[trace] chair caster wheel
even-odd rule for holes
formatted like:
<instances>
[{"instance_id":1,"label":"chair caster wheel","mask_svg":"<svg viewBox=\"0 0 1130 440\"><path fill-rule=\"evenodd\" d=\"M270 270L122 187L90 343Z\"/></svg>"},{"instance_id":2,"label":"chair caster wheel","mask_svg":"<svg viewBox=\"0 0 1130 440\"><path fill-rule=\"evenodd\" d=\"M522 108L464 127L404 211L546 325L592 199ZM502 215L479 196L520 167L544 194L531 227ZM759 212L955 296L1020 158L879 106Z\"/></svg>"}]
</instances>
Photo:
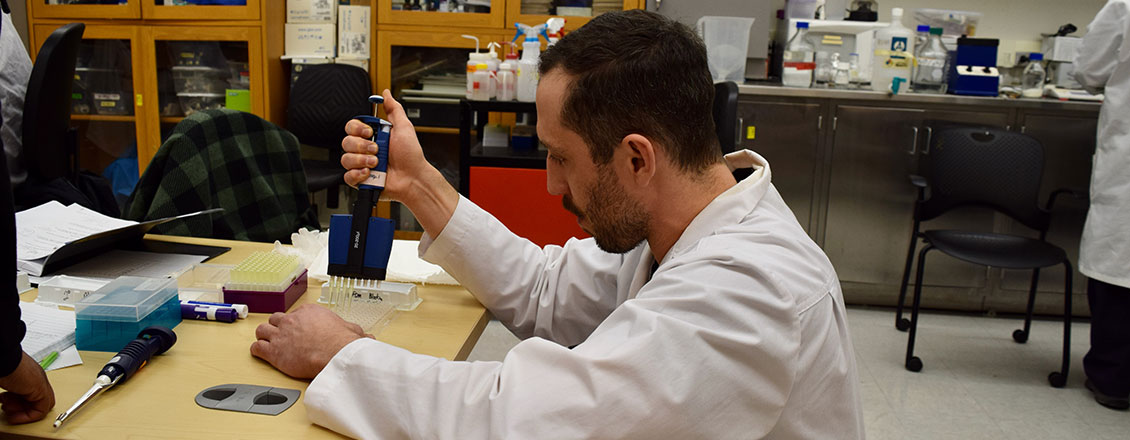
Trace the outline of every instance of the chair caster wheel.
<instances>
[{"instance_id":1,"label":"chair caster wheel","mask_svg":"<svg viewBox=\"0 0 1130 440\"><path fill-rule=\"evenodd\" d=\"M1018 329L1013 332L1012 336L1015 342L1023 344L1028 340L1028 333L1022 329Z\"/></svg>"},{"instance_id":2,"label":"chair caster wheel","mask_svg":"<svg viewBox=\"0 0 1130 440\"><path fill-rule=\"evenodd\" d=\"M1051 386L1057 388L1063 388L1066 384L1066 376L1058 372L1053 372L1048 375L1048 380Z\"/></svg>"},{"instance_id":3,"label":"chair caster wheel","mask_svg":"<svg viewBox=\"0 0 1130 440\"><path fill-rule=\"evenodd\" d=\"M912 357L907 361L905 366L907 370L914 372L920 372L923 366L921 359L915 356L916 357Z\"/></svg>"},{"instance_id":4,"label":"chair caster wheel","mask_svg":"<svg viewBox=\"0 0 1130 440\"><path fill-rule=\"evenodd\" d=\"M905 318L901 318L896 321L896 329L900 331L906 331L908 330L910 326L910 321Z\"/></svg>"}]
</instances>

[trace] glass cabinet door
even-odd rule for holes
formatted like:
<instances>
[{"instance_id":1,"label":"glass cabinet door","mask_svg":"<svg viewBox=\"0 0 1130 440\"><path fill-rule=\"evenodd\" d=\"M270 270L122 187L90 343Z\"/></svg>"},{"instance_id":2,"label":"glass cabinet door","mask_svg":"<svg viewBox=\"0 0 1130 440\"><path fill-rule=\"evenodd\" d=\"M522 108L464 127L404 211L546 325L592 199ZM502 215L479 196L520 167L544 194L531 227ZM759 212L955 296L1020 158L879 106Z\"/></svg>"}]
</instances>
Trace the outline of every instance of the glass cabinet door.
<instances>
[{"instance_id":1,"label":"glass cabinet door","mask_svg":"<svg viewBox=\"0 0 1130 440\"><path fill-rule=\"evenodd\" d=\"M505 11L503 6L504 0L378 0L377 24L394 24L423 25L440 27L455 26L504 28Z\"/></svg>"},{"instance_id":2,"label":"glass cabinet door","mask_svg":"<svg viewBox=\"0 0 1130 440\"><path fill-rule=\"evenodd\" d=\"M561 17L566 19L565 30L571 30L576 29L588 22L593 17L608 12L640 8L642 3L637 0L507 0L506 24L511 27L516 22L533 26L538 24L545 23L550 17Z\"/></svg>"},{"instance_id":3,"label":"glass cabinet door","mask_svg":"<svg viewBox=\"0 0 1130 440\"><path fill-rule=\"evenodd\" d=\"M262 58L250 55L261 53L258 29L241 27L175 27L162 26L146 28L147 53L152 55L150 69L146 72L148 89L145 97L157 105L147 107L147 119L158 123L146 133L151 151L141 152L141 161L147 163L176 124L186 116L200 110L226 108L253 113L262 117L265 111L262 96L264 86L252 78L262 78Z\"/></svg>"},{"instance_id":4,"label":"glass cabinet door","mask_svg":"<svg viewBox=\"0 0 1130 440\"><path fill-rule=\"evenodd\" d=\"M125 203L140 175L137 157L139 134L143 132L144 123L139 118L142 103L137 97L136 91L140 90L141 79L136 73L135 67L140 60L135 29L122 27L87 25L77 55L72 93L70 126L77 129L76 153L79 169L107 177L119 203ZM37 50L57 26L53 25L36 25Z\"/></svg>"},{"instance_id":5,"label":"glass cabinet door","mask_svg":"<svg viewBox=\"0 0 1130 440\"><path fill-rule=\"evenodd\" d=\"M132 0L136 1L142 1L142 14L145 18L154 19L195 19L218 20L257 20L260 16L260 0ZM285 1L275 0L276 5L271 5L278 8L285 8Z\"/></svg>"},{"instance_id":6,"label":"glass cabinet door","mask_svg":"<svg viewBox=\"0 0 1130 440\"><path fill-rule=\"evenodd\" d=\"M140 0L30 0L30 4L34 15L38 18L80 18L84 19L103 18L141 18Z\"/></svg>"}]
</instances>

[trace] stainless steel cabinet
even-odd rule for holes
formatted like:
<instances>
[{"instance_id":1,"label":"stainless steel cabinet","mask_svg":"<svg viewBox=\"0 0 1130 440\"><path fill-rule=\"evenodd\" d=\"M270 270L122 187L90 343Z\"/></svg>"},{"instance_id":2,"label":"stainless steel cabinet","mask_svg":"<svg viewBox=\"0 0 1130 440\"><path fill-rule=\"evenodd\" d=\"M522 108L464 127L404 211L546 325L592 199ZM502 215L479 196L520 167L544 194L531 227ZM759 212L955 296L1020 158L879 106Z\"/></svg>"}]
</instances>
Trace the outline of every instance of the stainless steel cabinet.
<instances>
[{"instance_id":1,"label":"stainless steel cabinet","mask_svg":"<svg viewBox=\"0 0 1130 440\"><path fill-rule=\"evenodd\" d=\"M796 216L799 223L812 237L814 229L814 216L815 190L819 167L819 145L823 126L822 113L824 105L812 103L790 103L741 99L738 111L742 124L739 148L750 149L762 155L769 161L772 174L772 182Z\"/></svg>"},{"instance_id":2,"label":"stainless steel cabinet","mask_svg":"<svg viewBox=\"0 0 1130 440\"><path fill-rule=\"evenodd\" d=\"M1021 116L1021 130L1041 142L1045 149L1045 167L1041 187L1041 203L1046 202L1051 192L1060 187L1088 191L1098 121L1093 117L1038 114L1026 114ZM1053 211L1052 225L1047 240L1065 249L1072 264L1077 267L1079 243L1087 208L1087 201L1060 196ZM1029 288L1030 271L1001 271L1000 293L989 299L986 306L1004 308L1026 295ZM1037 296L1038 310L1057 314L1062 308L1062 295L1064 279L1063 269L1056 267L1042 271L1038 291L1050 293ZM1085 306L1086 279L1076 268L1073 279L1073 290L1078 306ZM1009 219L1002 222L1001 231L1012 234L1033 236L1037 235L1022 225Z\"/></svg>"},{"instance_id":3,"label":"stainless steel cabinet","mask_svg":"<svg viewBox=\"0 0 1130 440\"><path fill-rule=\"evenodd\" d=\"M912 217L917 191L909 182L908 175L918 172L920 160L929 154L928 146L934 129L952 123L998 126L1006 126L1010 115L1006 112L981 112L842 105L835 108L835 114L824 243L824 248L845 285L845 295L849 301L894 305L903 273L912 226ZM962 308L980 308L988 281L988 270L938 253L932 253L924 282L928 290L923 303ZM922 229L966 229L992 231L994 224L993 213L982 210L964 210L950 213L938 219L923 223Z\"/></svg>"}]
</instances>

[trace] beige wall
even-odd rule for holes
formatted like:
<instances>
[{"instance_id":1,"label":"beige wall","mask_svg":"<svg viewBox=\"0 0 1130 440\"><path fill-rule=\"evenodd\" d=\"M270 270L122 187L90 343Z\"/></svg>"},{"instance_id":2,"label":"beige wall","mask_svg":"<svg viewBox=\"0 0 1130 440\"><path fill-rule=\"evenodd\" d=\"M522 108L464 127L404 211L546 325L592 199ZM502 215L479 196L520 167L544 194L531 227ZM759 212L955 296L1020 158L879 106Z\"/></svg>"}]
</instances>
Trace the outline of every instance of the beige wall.
<instances>
[{"instance_id":1,"label":"beige wall","mask_svg":"<svg viewBox=\"0 0 1130 440\"><path fill-rule=\"evenodd\" d=\"M23 0L8 0L7 2L11 11L11 18L25 46L25 50L30 48L27 16L26 9L26 2Z\"/></svg>"}]
</instances>

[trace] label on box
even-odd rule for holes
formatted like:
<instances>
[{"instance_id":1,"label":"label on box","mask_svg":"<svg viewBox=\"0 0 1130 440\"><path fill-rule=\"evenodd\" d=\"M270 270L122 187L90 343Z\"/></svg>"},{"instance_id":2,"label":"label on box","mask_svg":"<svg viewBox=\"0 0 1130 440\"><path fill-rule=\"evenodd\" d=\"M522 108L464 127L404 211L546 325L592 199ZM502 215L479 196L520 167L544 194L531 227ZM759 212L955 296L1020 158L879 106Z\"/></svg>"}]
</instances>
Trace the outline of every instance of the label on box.
<instances>
[{"instance_id":1,"label":"label on box","mask_svg":"<svg viewBox=\"0 0 1130 440\"><path fill-rule=\"evenodd\" d=\"M120 94L105 93L94 93L94 98L98 100L120 100Z\"/></svg>"},{"instance_id":2,"label":"label on box","mask_svg":"<svg viewBox=\"0 0 1130 440\"><path fill-rule=\"evenodd\" d=\"M298 56L321 57L333 57L336 51L335 28L333 24L294 24L288 23L285 27L285 52L293 57Z\"/></svg>"},{"instance_id":3,"label":"label on box","mask_svg":"<svg viewBox=\"0 0 1130 440\"><path fill-rule=\"evenodd\" d=\"M335 8L338 0L287 0L287 23L333 23L336 17Z\"/></svg>"},{"instance_id":4,"label":"label on box","mask_svg":"<svg viewBox=\"0 0 1130 440\"><path fill-rule=\"evenodd\" d=\"M366 6L340 6L338 10L338 56L346 56L358 58L368 58L370 54L370 8Z\"/></svg>"}]
</instances>

